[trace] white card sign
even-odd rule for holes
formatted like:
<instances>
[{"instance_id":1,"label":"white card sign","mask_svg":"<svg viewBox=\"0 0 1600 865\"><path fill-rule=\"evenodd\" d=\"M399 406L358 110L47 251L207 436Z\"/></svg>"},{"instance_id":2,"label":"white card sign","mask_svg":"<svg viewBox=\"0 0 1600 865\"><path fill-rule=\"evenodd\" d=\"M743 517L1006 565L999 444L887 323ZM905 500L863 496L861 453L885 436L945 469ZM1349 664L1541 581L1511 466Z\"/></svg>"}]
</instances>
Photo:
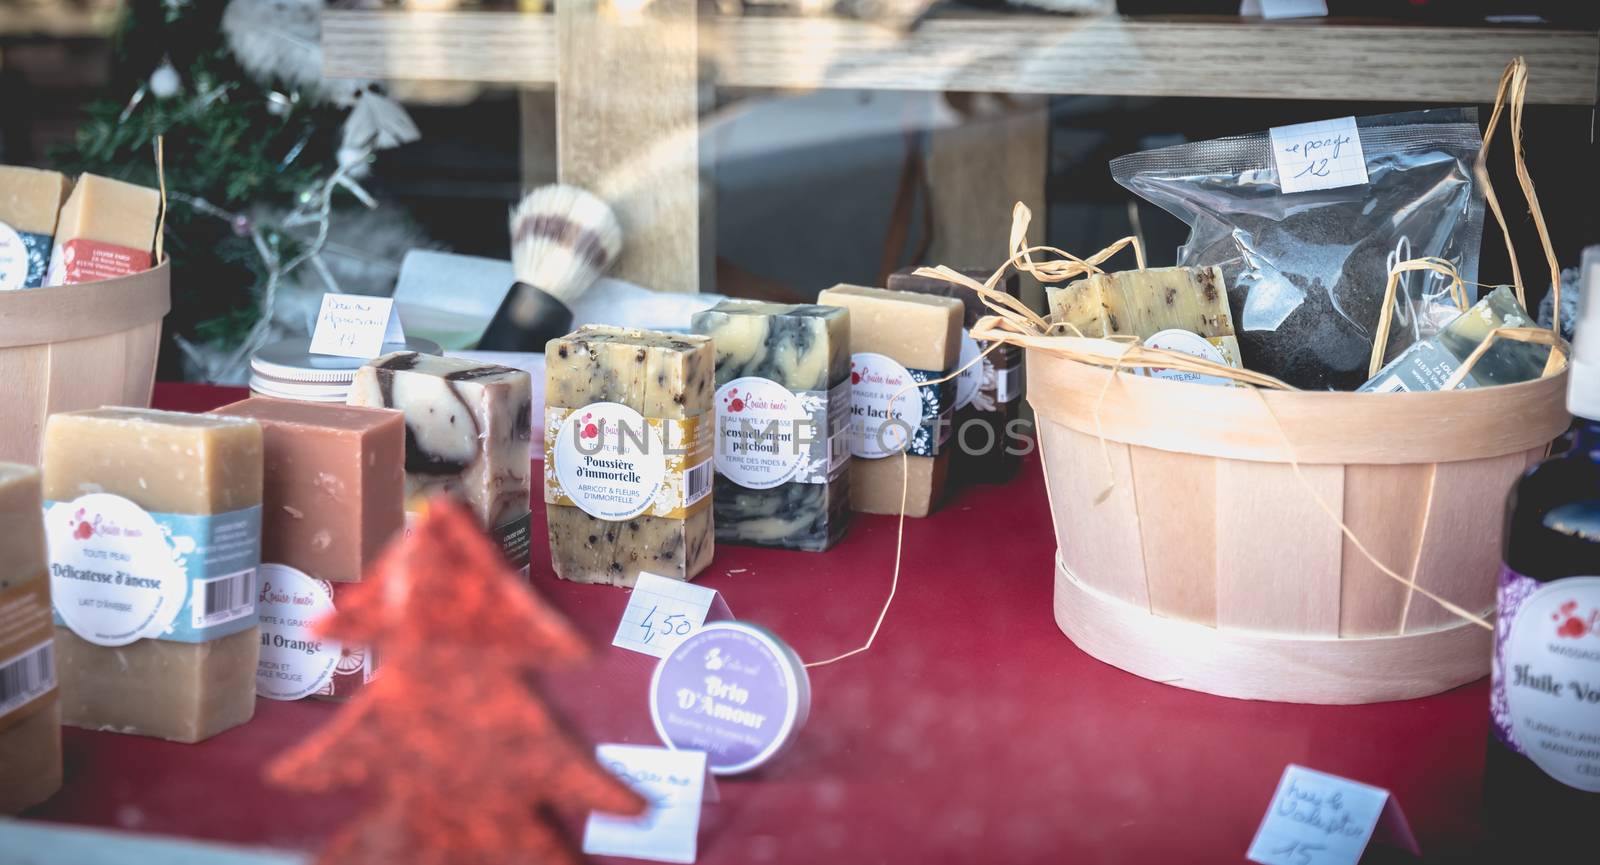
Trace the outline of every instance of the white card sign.
<instances>
[{"instance_id":1,"label":"white card sign","mask_svg":"<svg viewBox=\"0 0 1600 865\"><path fill-rule=\"evenodd\" d=\"M311 354L361 358L373 358L382 354L385 343L405 344L406 338L392 298L328 293L324 295L309 348Z\"/></svg>"},{"instance_id":2,"label":"white card sign","mask_svg":"<svg viewBox=\"0 0 1600 865\"><path fill-rule=\"evenodd\" d=\"M1313 17L1326 17L1330 14L1325 0L1242 0L1239 14L1243 17L1260 17L1268 20Z\"/></svg>"},{"instance_id":3,"label":"white card sign","mask_svg":"<svg viewBox=\"0 0 1600 865\"><path fill-rule=\"evenodd\" d=\"M663 659L683 640L700 629L708 620L731 619L731 613L725 602L715 590L682 581L644 572L639 574L611 645Z\"/></svg>"},{"instance_id":4,"label":"white card sign","mask_svg":"<svg viewBox=\"0 0 1600 865\"><path fill-rule=\"evenodd\" d=\"M1246 857L1262 865L1356 865L1371 840L1378 839L1419 856L1421 851L1401 810L1387 790L1291 764L1286 769Z\"/></svg>"},{"instance_id":5,"label":"white card sign","mask_svg":"<svg viewBox=\"0 0 1600 865\"><path fill-rule=\"evenodd\" d=\"M650 808L640 817L625 817L591 811L586 824L582 849L585 854L619 856L675 863L694 863L697 851L697 839L702 805L706 796L706 753L653 746L603 744L596 747L596 760L650 802Z\"/></svg>"},{"instance_id":6,"label":"white card sign","mask_svg":"<svg viewBox=\"0 0 1600 865\"><path fill-rule=\"evenodd\" d=\"M1286 194L1368 184L1369 180L1359 133L1354 116L1272 128L1269 135L1281 190Z\"/></svg>"}]
</instances>

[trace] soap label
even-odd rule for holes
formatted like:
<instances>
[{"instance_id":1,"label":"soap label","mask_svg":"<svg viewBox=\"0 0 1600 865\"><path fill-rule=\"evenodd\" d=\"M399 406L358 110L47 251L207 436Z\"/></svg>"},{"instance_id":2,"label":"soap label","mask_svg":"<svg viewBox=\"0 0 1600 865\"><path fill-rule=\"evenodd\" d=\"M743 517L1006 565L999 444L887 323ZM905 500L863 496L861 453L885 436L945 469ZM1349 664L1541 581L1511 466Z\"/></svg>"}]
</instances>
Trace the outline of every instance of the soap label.
<instances>
[{"instance_id":1,"label":"soap label","mask_svg":"<svg viewBox=\"0 0 1600 865\"><path fill-rule=\"evenodd\" d=\"M977 396L984 379L984 361L977 361L982 355L982 350L977 341L972 338L968 330L962 329L960 341L960 355L957 365L958 369L965 369L956 377L954 407L958 410L971 404Z\"/></svg>"},{"instance_id":2,"label":"soap label","mask_svg":"<svg viewBox=\"0 0 1600 865\"><path fill-rule=\"evenodd\" d=\"M744 377L725 383L716 393L717 428L714 461L718 472L738 485L753 489L769 489L788 482L829 483L843 468L849 417L849 382L842 382L829 391L818 390L793 392L774 381L759 377Z\"/></svg>"},{"instance_id":3,"label":"soap label","mask_svg":"<svg viewBox=\"0 0 1600 865\"><path fill-rule=\"evenodd\" d=\"M77 284L112 279L146 271L152 267L152 256L149 250L140 250L82 238L77 238L54 244L46 282L51 285Z\"/></svg>"},{"instance_id":4,"label":"soap label","mask_svg":"<svg viewBox=\"0 0 1600 865\"><path fill-rule=\"evenodd\" d=\"M330 583L312 578L297 569L285 565L264 563L260 567L261 588L258 599L258 612L260 620L260 657L256 679L257 695L271 699L289 701L301 699L323 690L331 681L343 657L342 645L336 640L312 633L312 623L334 611L333 591Z\"/></svg>"},{"instance_id":5,"label":"soap label","mask_svg":"<svg viewBox=\"0 0 1600 865\"><path fill-rule=\"evenodd\" d=\"M713 471L711 423L702 424L699 417L684 420L648 418L620 403L602 402L575 409L551 406L546 409L545 501L549 504L578 507L596 518L612 521L628 520L645 514L680 520L708 501Z\"/></svg>"},{"instance_id":6,"label":"soap label","mask_svg":"<svg viewBox=\"0 0 1600 865\"><path fill-rule=\"evenodd\" d=\"M54 692L56 681L53 647L53 627L49 596L49 582L41 577L0 590L0 729L4 729L7 721L20 717L24 709Z\"/></svg>"},{"instance_id":7,"label":"soap label","mask_svg":"<svg viewBox=\"0 0 1600 865\"><path fill-rule=\"evenodd\" d=\"M651 681L650 701L652 717L659 735L671 747L705 751L713 774L735 774L759 767L783 748L804 724L810 701L809 682L804 667L790 649L769 632L741 622L713 622L685 639L659 663Z\"/></svg>"},{"instance_id":8,"label":"soap label","mask_svg":"<svg viewBox=\"0 0 1600 865\"><path fill-rule=\"evenodd\" d=\"M522 572L525 577L529 573L530 560L531 513L525 512L514 517L493 529L490 534L500 547L503 557L511 568ZM408 512L408 523L411 518Z\"/></svg>"},{"instance_id":9,"label":"soap label","mask_svg":"<svg viewBox=\"0 0 1600 865\"><path fill-rule=\"evenodd\" d=\"M854 456L872 459L883 458L905 451L916 456L936 456L948 442L951 434L950 422L955 386L949 382L932 384L947 373L909 369L885 355L864 352L852 354L851 447Z\"/></svg>"},{"instance_id":10,"label":"soap label","mask_svg":"<svg viewBox=\"0 0 1600 865\"><path fill-rule=\"evenodd\" d=\"M1404 392L1440 390L1461 365L1461 360L1434 340L1425 340L1411 345L1370 380L1358 388L1358 392ZM1470 371L1455 389L1464 389L1480 386Z\"/></svg>"},{"instance_id":11,"label":"soap label","mask_svg":"<svg viewBox=\"0 0 1600 865\"><path fill-rule=\"evenodd\" d=\"M214 515L189 515L148 512L123 497L95 492L68 502L45 502L44 516L50 563L51 589L57 623L96 645L121 646L146 638L195 643L210 641L255 626L255 571L259 561L261 510L259 506Z\"/></svg>"},{"instance_id":12,"label":"soap label","mask_svg":"<svg viewBox=\"0 0 1600 865\"><path fill-rule=\"evenodd\" d=\"M1215 342L1190 331L1179 328L1173 328L1160 331L1146 339L1144 344L1148 347L1178 352L1225 366L1238 366L1236 360L1232 361L1224 354L1223 347ZM1161 367L1154 367L1145 369L1145 374L1151 377L1207 385L1229 386L1233 382L1225 377L1207 375L1195 372Z\"/></svg>"},{"instance_id":13,"label":"soap label","mask_svg":"<svg viewBox=\"0 0 1600 865\"><path fill-rule=\"evenodd\" d=\"M17 290L42 286L47 274L51 240L50 236L17 230L4 222L0 222L0 291Z\"/></svg>"},{"instance_id":14,"label":"soap label","mask_svg":"<svg viewBox=\"0 0 1600 865\"><path fill-rule=\"evenodd\" d=\"M1365 158L1355 117L1346 117L1273 128L1268 133L1282 193L1292 193L1331 189L1369 183Z\"/></svg>"},{"instance_id":15,"label":"soap label","mask_svg":"<svg viewBox=\"0 0 1600 865\"><path fill-rule=\"evenodd\" d=\"M1497 738L1556 780L1585 792L1600 792L1600 576L1573 577L1542 583L1503 566L1498 596L1498 615L1492 671L1491 702L1492 729Z\"/></svg>"}]
</instances>

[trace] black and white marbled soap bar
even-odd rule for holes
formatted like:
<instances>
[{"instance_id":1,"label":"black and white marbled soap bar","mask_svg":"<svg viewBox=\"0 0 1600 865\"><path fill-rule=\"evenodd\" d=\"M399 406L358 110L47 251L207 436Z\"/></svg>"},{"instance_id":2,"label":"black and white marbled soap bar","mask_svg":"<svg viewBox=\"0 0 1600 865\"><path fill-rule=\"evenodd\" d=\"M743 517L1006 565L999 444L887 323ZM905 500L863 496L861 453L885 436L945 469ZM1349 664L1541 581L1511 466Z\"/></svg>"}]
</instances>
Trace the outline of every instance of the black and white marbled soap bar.
<instances>
[{"instance_id":1,"label":"black and white marbled soap bar","mask_svg":"<svg viewBox=\"0 0 1600 865\"><path fill-rule=\"evenodd\" d=\"M849 517L849 452L847 435L851 365L848 310L836 307L726 301L693 317L693 330L712 338L716 354L717 476L713 490L717 541L822 552L841 538Z\"/></svg>"}]
</instances>

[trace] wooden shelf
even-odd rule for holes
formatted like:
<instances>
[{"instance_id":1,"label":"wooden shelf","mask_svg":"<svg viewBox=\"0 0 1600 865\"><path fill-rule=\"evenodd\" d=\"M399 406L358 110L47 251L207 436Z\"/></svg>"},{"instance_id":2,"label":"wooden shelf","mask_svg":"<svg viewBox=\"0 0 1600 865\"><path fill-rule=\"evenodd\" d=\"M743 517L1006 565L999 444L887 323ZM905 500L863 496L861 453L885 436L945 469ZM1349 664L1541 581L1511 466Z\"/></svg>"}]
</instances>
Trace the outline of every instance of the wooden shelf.
<instances>
[{"instance_id":1,"label":"wooden shelf","mask_svg":"<svg viewBox=\"0 0 1600 865\"><path fill-rule=\"evenodd\" d=\"M1224 20L1177 21L1014 14L932 18L908 36L865 22L823 17L704 17L697 37L703 66L718 86L790 89L838 88L982 91L1013 93L1450 102L1488 102L1508 58L1525 54L1531 66L1530 103L1595 105L1600 58L1600 35L1593 31ZM553 85L558 74L557 24L555 16L484 12L329 11L323 21L324 67L329 76L466 81L523 85ZM644 26L619 20L607 26Z\"/></svg>"}]
</instances>

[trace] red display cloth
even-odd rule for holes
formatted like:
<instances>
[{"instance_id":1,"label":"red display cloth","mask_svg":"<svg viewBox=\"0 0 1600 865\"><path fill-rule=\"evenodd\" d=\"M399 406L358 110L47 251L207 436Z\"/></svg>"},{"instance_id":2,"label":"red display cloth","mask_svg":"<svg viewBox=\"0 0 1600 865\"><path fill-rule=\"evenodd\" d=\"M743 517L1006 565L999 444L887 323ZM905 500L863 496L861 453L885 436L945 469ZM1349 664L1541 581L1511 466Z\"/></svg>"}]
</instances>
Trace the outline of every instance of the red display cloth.
<instances>
[{"instance_id":1,"label":"red display cloth","mask_svg":"<svg viewBox=\"0 0 1600 865\"><path fill-rule=\"evenodd\" d=\"M966 488L930 519L908 520L901 590L875 647L865 654L812 671L814 699L810 722L793 746L760 774L720 781L722 803L706 805L700 840L700 863L1002 862L1007 863L1239 863L1286 763L1293 762L1391 789L1413 823L1428 861L1461 861L1476 842L1488 704L1484 681L1427 699L1354 707L1316 707L1223 699L1146 681L1091 659L1060 634L1052 618L1053 536L1038 462L1033 459L1009 486ZM67 728L65 790L28 817L290 848L313 849L358 805L357 794L306 797L266 787L258 777L261 765L338 711L333 703L260 701L254 721L197 746ZM810 661L858 646L869 631L889 588L895 541L895 519L862 515L835 551L817 554L723 546L699 583L722 591L735 616L772 628ZM594 742L658 743L646 711L650 660L609 646L628 595L621 589L559 582L548 569L540 503L534 502L533 584L588 635L598 651L591 666L546 678L552 700ZM198 411L237 398L242 391L161 385L155 399L160 406ZM1404 861L1380 849L1363 861ZM582 814L569 814L570 825L581 832Z\"/></svg>"}]
</instances>

